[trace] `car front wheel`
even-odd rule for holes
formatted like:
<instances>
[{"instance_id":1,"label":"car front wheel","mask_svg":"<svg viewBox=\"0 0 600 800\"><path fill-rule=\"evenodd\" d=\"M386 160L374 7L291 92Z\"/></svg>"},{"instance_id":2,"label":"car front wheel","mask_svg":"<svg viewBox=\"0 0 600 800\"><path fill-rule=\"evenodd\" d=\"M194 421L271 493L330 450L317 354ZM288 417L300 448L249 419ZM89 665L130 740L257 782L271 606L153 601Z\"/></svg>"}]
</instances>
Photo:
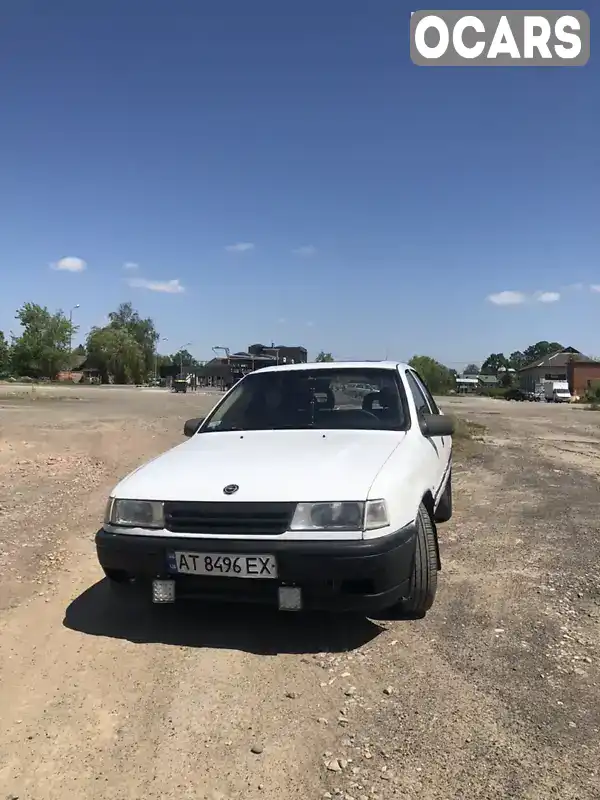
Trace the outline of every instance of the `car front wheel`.
<instances>
[{"instance_id":1,"label":"car front wheel","mask_svg":"<svg viewBox=\"0 0 600 800\"><path fill-rule=\"evenodd\" d=\"M402 602L402 610L404 614L416 617L423 617L432 606L436 595L438 566L436 539L436 535L433 523L425 506L420 504L416 522L416 538L414 563L411 577L409 597Z\"/></svg>"}]
</instances>

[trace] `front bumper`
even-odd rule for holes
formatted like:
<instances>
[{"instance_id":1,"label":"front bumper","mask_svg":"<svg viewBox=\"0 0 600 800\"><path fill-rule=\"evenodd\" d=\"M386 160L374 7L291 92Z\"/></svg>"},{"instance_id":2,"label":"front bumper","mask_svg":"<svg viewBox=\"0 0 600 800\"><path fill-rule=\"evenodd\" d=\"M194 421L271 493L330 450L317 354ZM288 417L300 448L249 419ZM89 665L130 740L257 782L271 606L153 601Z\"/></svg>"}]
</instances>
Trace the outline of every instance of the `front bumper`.
<instances>
[{"instance_id":1,"label":"front bumper","mask_svg":"<svg viewBox=\"0 0 600 800\"><path fill-rule=\"evenodd\" d=\"M101 529L96 535L96 546L99 561L104 570L124 573L142 583L148 583L155 578L175 578L177 597L240 602L254 602L277 605L278 589L281 585L296 586L302 589L304 608L373 613L390 607L408 595L415 551L416 527L412 524L392 534L373 540L351 541L313 541L217 539L166 538L109 533ZM168 553L174 550L243 554L273 554L278 564L278 579L244 579L227 577L171 575L168 568Z\"/></svg>"}]
</instances>

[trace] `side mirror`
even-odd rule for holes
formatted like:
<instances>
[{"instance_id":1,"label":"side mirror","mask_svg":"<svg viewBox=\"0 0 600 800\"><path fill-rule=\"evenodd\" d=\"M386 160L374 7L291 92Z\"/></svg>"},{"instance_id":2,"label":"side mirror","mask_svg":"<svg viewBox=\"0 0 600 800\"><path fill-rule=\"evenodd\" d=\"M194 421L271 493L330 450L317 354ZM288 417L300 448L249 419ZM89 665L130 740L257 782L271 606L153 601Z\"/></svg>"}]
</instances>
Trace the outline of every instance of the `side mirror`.
<instances>
[{"instance_id":1,"label":"side mirror","mask_svg":"<svg viewBox=\"0 0 600 800\"><path fill-rule=\"evenodd\" d=\"M443 415L422 414L419 419L419 423L422 434L427 438L449 436L454 435L455 426L454 421L451 417Z\"/></svg>"},{"instance_id":2,"label":"side mirror","mask_svg":"<svg viewBox=\"0 0 600 800\"><path fill-rule=\"evenodd\" d=\"M196 433L204 421L204 418L194 418L186 421L184 425L184 434L186 437L190 437L196 434Z\"/></svg>"}]
</instances>

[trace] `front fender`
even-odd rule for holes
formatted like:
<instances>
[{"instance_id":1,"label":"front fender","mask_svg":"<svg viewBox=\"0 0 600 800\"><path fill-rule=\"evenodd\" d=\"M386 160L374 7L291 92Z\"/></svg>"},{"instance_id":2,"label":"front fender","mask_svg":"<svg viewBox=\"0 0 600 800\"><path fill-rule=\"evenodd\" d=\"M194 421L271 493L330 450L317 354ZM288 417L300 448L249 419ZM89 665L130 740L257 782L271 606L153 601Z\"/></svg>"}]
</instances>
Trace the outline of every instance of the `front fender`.
<instances>
[{"instance_id":1,"label":"front fender","mask_svg":"<svg viewBox=\"0 0 600 800\"><path fill-rule=\"evenodd\" d=\"M376 477L369 491L369 499L385 499L387 505L390 525L389 531L398 530L416 520L419 507L426 495L431 493L431 480L427 466L427 460L414 452L408 459L406 452L401 456L401 446ZM384 535L389 529L378 530L365 532L365 538L369 538Z\"/></svg>"}]
</instances>

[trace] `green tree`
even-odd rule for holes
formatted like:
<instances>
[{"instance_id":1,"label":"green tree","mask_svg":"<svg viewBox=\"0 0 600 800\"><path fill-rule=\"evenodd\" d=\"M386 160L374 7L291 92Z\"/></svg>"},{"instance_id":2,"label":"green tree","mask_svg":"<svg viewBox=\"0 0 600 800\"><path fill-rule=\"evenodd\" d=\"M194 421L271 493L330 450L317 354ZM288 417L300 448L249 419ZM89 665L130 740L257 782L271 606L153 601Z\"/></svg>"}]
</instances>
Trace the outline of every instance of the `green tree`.
<instances>
[{"instance_id":1,"label":"green tree","mask_svg":"<svg viewBox=\"0 0 600 800\"><path fill-rule=\"evenodd\" d=\"M12 369L16 374L31 377L44 377L55 378L58 372L67 366L70 356L70 339L77 329L60 310L52 314L46 307L31 303L26 303L17 311L16 316L22 327L21 336L13 336L11 352Z\"/></svg>"},{"instance_id":2,"label":"green tree","mask_svg":"<svg viewBox=\"0 0 600 800\"><path fill-rule=\"evenodd\" d=\"M526 362L524 353L521 351L514 351L509 358L509 364L513 369L518 370L525 366Z\"/></svg>"},{"instance_id":3,"label":"green tree","mask_svg":"<svg viewBox=\"0 0 600 800\"><path fill-rule=\"evenodd\" d=\"M86 349L84 345L81 344L73 350L73 354L76 356L85 356L86 354Z\"/></svg>"},{"instance_id":4,"label":"green tree","mask_svg":"<svg viewBox=\"0 0 600 800\"><path fill-rule=\"evenodd\" d=\"M509 362L503 353L493 353L483 362L481 369L481 374L492 375L497 375L500 369L509 367Z\"/></svg>"},{"instance_id":5,"label":"green tree","mask_svg":"<svg viewBox=\"0 0 600 800\"><path fill-rule=\"evenodd\" d=\"M482 374L491 374L496 375L499 371L501 367L518 370L525 366L563 349L562 345L556 342L541 341L531 345L523 351L513 351L508 358L502 353L493 353L486 359L481 368Z\"/></svg>"},{"instance_id":6,"label":"green tree","mask_svg":"<svg viewBox=\"0 0 600 800\"><path fill-rule=\"evenodd\" d=\"M147 374L144 351L140 345L127 329L109 325L103 328L93 327L87 338L87 351L90 365L98 369L103 383L108 383L111 377L117 384L139 383L143 382Z\"/></svg>"},{"instance_id":7,"label":"green tree","mask_svg":"<svg viewBox=\"0 0 600 800\"><path fill-rule=\"evenodd\" d=\"M436 360L428 356L413 356L408 364L422 377L432 394L443 395L455 388L455 378L450 369Z\"/></svg>"},{"instance_id":8,"label":"green tree","mask_svg":"<svg viewBox=\"0 0 600 800\"><path fill-rule=\"evenodd\" d=\"M332 362L335 360L330 352L327 353L323 351L321 351L317 356L315 360L315 361L320 363L327 362Z\"/></svg>"},{"instance_id":9,"label":"green tree","mask_svg":"<svg viewBox=\"0 0 600 800\"><path fill-rule=\"evenodd\" d=\"M464 370L464 374L467 375L478 375L480 371L480 367L477 365L473 363L471 363L466 366Z\"/></svg>"},{"instance_id":10,"label":"green tree","mask_svg":"<svg viewBox=\"0 0 600 800\"><path fill-rule=\"evenodd\" d=\"M156 346L160 337L151 318L141 318L130 302L120 304L116 311L109 313L109 328L116 330L126 331L137 343L141 350L143 358L145 378L154 371Z\"/></svg>"},{"instance_id":11,"label":"green tree","mask_svg":"<svg viewBox=\"0 0 600 800\"><path fill-rule=\"evenodd\" d=\"M11 353L9 344L5 337L4 333L0 330L0 377L4 377L8 375L10 371Z\"/></svg>"},{"instance_id":12,"label":"green tree","mask_svg":"<svg viewBox=\"0 0 600 800\"><path fill-rule=\"evenodd\" d=\"M185 348L170 356L171 363L181 368L194 368L198 366L198 363L191 353Z\"/></svg>"},{"instance_id":13,"label":"green tree","mask_svg":"<svg viewBox=\"0 0 600 800\"><path fill-rule=\"evenodd\" d=\"M524 360L524 366L534 362L563 349L563 347L560 343L556 342L541 341L530 346L523 352Z\"/></svg>"}]
</instances>

